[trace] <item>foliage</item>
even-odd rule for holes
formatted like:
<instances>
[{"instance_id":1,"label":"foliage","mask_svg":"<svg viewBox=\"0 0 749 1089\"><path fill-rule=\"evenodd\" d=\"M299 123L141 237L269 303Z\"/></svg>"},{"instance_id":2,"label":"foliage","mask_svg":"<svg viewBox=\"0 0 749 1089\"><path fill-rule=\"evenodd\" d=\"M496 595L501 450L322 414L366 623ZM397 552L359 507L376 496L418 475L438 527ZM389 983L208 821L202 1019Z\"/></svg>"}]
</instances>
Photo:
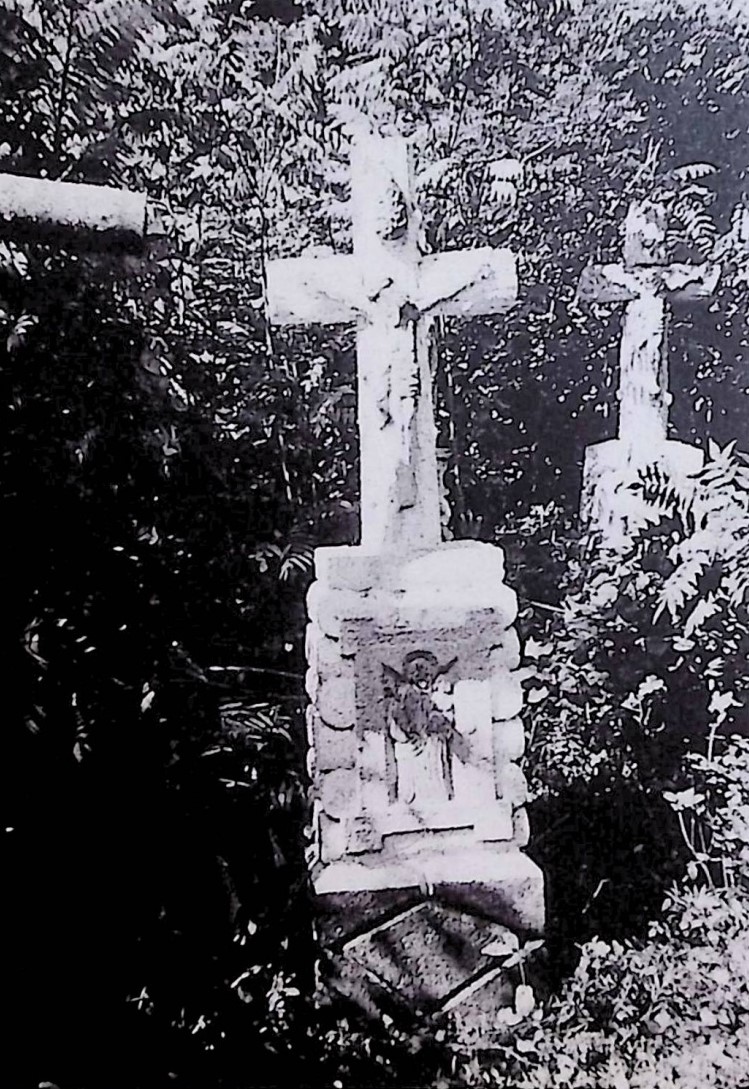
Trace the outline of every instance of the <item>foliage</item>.
<instances>
[{"instance_id":1,"label":"foliage","mask_svg":"<svg viewBox=\"0 0 749 1089\"><path fill-rule=\"evenodd\" d=\"M693 789L671 797L672 805L681 812L708 809L714 881L706 871L704 861L669 892L659 917L642 940L606 941L595 938L583 945L577 969L558 994L532 1016L490 1064L467 1064L459 1084L534 1087L565 1085L574 1087L603 1086L650 1089L653 1085L733 1087L744 1083L749 1069L749 961L744 936L749 917L746 823L749 798L746 738L728 738L720 756L692 755L707 794L699 795Z\"/></svg>"},{"instance_id":2,"label":"foliage","mask_svg":"<svg viewBox=\"0 0 749 1089\"><path fill-rule=\"evenodd\" d=\"M3 241L0 247L4 448L2 498L12 562L3 624L9 712L4 757L8 882L20 891L9 932L15 951L4 982L14 1009L11 1044L29 1024L38 1032L34 1074L77 1085L167 1083L273 1066L269 1080L295 1079L324 1033L300 1000L311 955L305 896L301 697L304 598L312 546L356 537L356 442L351 411L355 383L351 331L270 329L264 312L267 257L348 246L347 124L365 119L414 138L425 249L510 244L523 254L523 296L514 314L440 328L439 424L451 458L455 523L494 538L506 512L516 510L515 554L544 575L525 596L567 613L568 633L537 626L533 756L539 804L590 777L590 752L601 770L599 803L618 775L645 789L706 794L712 764L685 776L683 732L701 737L743 697L744 616L731 595L744 573L741 549L704 555L690 522L676 545L658 529L632 558L561 605L555 586L565 560L564 535L544 513L553 494L563 502L560 525L576 505L581 448L611 430L618 326L613 308L584 309L574 301L579 273L590 258L619 257L621 223L630 198L666 188L672 199L672 241L690 259L720 255L728 268L715 308L677 317L672 334L676 430L724 441L739 430L745 386L746 230L740 210L746 149L746 23L723 24L707 5L566 3L327 0L323 5L225 0L4 0L0 7L1 169L147 190L165 234L138 260ZM411 1041L373 1043L331 1019L325 1070L377 1081L367 1057L397 1083ZM743 516L740 498L716 486L706 517L722 540ZM588 873L579 911L591 897L619 927L614 907ZM533 524L555 550L553 567L526 545ZM711 838L683 849L711 855L724 832L716 822ZM705 615L686 632L680 610L688 603Z\"/></svg>"},{"instance_id":3,"label":"foliage","mask_svg":"<svg viewBox=\"0 0 749 1089\"><path fill-rule=\"evenodd\" d=\"M745 892L692 889L675 894L666 902L662 919L652 927L644 943L591 941L583 947L580 965L560 996L522 1030L498 1061L484 1070L468 1067L461 1084L509 1086L527 1089L561 1085L585 1089L593 1085L613 1089L650 1089L651 1085L732 1088L744 1082L747 1074L747 1032L749 1008L749 964L743 935L749 916Z\"/></svg>"}]
</instances>

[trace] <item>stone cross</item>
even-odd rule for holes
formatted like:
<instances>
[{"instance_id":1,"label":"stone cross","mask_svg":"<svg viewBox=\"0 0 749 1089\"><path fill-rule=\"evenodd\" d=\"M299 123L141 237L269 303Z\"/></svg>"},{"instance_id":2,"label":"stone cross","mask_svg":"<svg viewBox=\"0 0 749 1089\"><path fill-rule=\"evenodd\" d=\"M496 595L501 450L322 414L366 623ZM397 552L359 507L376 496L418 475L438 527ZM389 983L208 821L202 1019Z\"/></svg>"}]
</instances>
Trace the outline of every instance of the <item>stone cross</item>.
<instances>
[{"instance_id":1,"label":"stone cross","mask_svg":"<svg viewBox=\"0 0 749 1089\"><path fill-rule=\"evenodd\" d=\"M95 248L138 249L147 230L146 194L106 186L72 183L0 173L0 234L11 234L15 237L38 237L48 234L64 235Z\"/></svg>"},{"instance_id":2,"label":"stone cross","mask_svg":"<svg viewBox=\"0 0 749 1089\"><path fill-rule=\"evenodd\" d=\"M543 874L523 850L528 841L527 788L521 764L524 750L516 596L505 583L502 549L479 541L443 541L430 356L430 326L435 316L497 313L513 303L517 291L514 255L492 248L422 255L408 147L403 139L361 135L352 146L353 253L274 260L267 269L269 318L278 324L356 323L362 544L315 549L315 579L307 594L306 674L308 754L314 833L309 858L321 942L330 955L324 985L346 995L366 1011L450 1012L465 1040L493 1039L500 1007L516 1002L514 984L485 952L491 944L542 931L544 922Z\"/></svg>"},{"instance_id":3,"label":"stone cross","mask_svg":"<svg viewBox=\"0 0 749 1089\"><path fill-rule=\"evenodd\" d=\"M620 350L619 409L618 439L630 450L656 450L667 440L669 406L667 340L669 305L675 301L708 299L715 293L720 276L720 267L712 264L694 264L668 261L666 250L667 214L661 203L643 200L632 205L626 218L623 262L588 267L582 275L578 296L592 302L625 302Z\"/></svg>"},{"instance_id":4,"label":"stone cross","mask_svg":"<svg viewBox=\"0 0 749 1089\"><path fill-rule=\"evenodd\" d=\"M277 324L313 324L356 323L361 482L361 542L372 552L392 552L407 548L431 548L440 542L440 501L429 353L430 322L439 315L468 316L503 312L517 299L516 259L509 250L487 248L422 255L418 245L419 224L408 144L402 138L361 135L353 142L351 191L353 254L271 260L267 271L269 318Z\"/></svg>"}]
</instances>

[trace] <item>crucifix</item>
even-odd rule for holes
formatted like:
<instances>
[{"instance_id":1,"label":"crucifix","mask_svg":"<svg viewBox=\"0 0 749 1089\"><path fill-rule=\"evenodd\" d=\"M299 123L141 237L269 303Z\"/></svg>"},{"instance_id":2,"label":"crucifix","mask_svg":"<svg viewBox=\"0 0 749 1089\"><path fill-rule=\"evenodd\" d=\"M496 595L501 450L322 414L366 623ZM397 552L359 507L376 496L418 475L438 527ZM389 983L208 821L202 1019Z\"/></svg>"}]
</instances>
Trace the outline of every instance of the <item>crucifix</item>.
<instances>
[{"instance_id":1,"label":"crucifix","mask_svg":"<svg viewBox=\"0 0 749 1089\"><path fill-rule=\"evenodd\" d=\"M360 135L353 142L351 157L352 254L298 257L271 261L267 269L269 318L273 323L290 325L356 323L357 376L361 490L361 542L366 549L382 553L406 547L429 548L441 542L440 503L429 349L430 326L436 316L469 316L500 313L512 305L517 296L516 257L507 249L484 248L422 255L419 248L419 222L408 143L401 138Z\"/></svg>"},{"instance_id":2,"label":"crucifix","mask_svg":"<svg viewBox=\"0 0 749 1089\"><path fill-rule=\"evenodd\" d=\"M632 204L625 219L624 262L587 267L579 284L579 298L597 302L625 302L619 358L620 363L618 440L626 446L628 453L655 451L667 441L669 408L667 336L669 309L674 302L707 299L714 295L722 271L718 265L669 262L666 250L667 214L662 204L655 201L643 201Z\"/></svg>"},{"instance_id":3,"label":"crucifix","mask_svg":"<svg viewBox=\"0 0 749 1089\"><path fill-rule=\"evenodd\" d=\"M314 835L309 858L324 944L331 943L336 987L372 1013L380 1000L365 984L346 982L376 977L365 944L385 928L397 905L424 898L455 906L473 936L478 917L533 934L544 929L543 874L522 850L528 840L525 779L519 761L523 751L515 595L505 583L503 551L483 541L442 541L440 490L430 362L430 326L438 315L465 317L504 312L518 295L514 254L489 248L423 255L408 144L401 138L359 135L351 146L353 253L272 260L266 272L269 319L280 324L355 323L361 472L361 545L316 548L314 580L307 595L307 721ZM425 948L452 965L456 942L446 933L432 941L416 925L418 937L404 942L398 975L407 981L423 975L423 966L408 950ZM411 1009L422 1009L422 998L407 982L401 999ZM463 967L435 997L437 1003L453 995ZM460 948L473 947L480 957L484 938L468 938Z\"/></svg>"}]
</instances>

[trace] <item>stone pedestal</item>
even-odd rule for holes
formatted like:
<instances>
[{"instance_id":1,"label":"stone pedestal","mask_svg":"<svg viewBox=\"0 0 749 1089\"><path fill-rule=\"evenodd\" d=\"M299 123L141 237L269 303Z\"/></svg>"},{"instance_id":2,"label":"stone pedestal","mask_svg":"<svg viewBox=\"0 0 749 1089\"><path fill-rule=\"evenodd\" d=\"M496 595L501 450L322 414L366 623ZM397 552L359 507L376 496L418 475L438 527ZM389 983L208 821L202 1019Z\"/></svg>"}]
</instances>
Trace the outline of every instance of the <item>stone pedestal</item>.
<instances>
[{"instance_id":1,"label":"stone pedestal","mask_svg":"<svg viewBox=\"0 0 749 1089\"><path fill-rule=\"evenodd\" d=\"M399 555L373 555L361 547L318 549L316 556L317 580L309 591L308 666L310 768L315 802L315 840L312 873L323 939L337 960L338 987L369 1009L383 1008L383 993L394 992L405 1006L423 1007L424 958L433 958L443 982L430 992L429 1007L436 1012L448 1004L459 1020L462 989L476 1006L478 992L491 984L494 1003L513 999L506 977L482 961L481 949L494 938L497 925L522 936L540 933L544 922L543 878L536 865L521 852L528 839L525 778L518 762L523 753L522 692L516 672L521 654L514 624L517 608L515 594L503 583L503 553L490 545L466 540ZM388 931L399 968L383 969L380 933ZM453 931L462 933L457 957Z\"/></svg>"},{"instance_id":2,"label":"stone pedestal","mask_svg":"<svg viewBox=\"0 0 749 1089\"><path fill-rule=\"evenodd\" d=\"M621 551L626 548L637 532L658 520L640 494L631 489L643 469L654 466L677 483L700 471L704 464L704 454L701 449L679 441L663 441L655 446L644 443L642 449L620 439L614 439L587 447L585 457L580 508L581 524L588 530L600 533L602 547Z\"/></svg>"}]
</instances>

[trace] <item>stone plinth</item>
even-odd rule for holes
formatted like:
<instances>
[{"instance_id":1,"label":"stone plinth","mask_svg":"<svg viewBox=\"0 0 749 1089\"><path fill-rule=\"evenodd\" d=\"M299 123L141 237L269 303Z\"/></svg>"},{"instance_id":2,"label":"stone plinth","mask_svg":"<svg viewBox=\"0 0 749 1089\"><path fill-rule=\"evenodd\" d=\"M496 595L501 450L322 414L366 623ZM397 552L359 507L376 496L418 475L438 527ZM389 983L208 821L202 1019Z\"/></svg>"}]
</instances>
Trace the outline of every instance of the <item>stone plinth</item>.
<instances>
[{"instance_id":1,"label":"stone plinth","mask_svg":"<svg viewBox=\"0 0 749 1089\"><path fill-rule=\"evenodd\" d=\"M349 950L378 947L373 937L385 921L428 901L471 935L477 918L527 936L542 931L544 919L543 876L522 850L528 839L525 778L518 762L523 754L522 693L517 673L521 651L514 625L517 609L515 594L505 584L502 551L480 542L449 542L428 550L376 556L359 547L320 549L316 555L317 580L309 593L308 664L310 769L315 807L315 841L312 871L324 941L339 957L339 978L348 979L358 971ZM424 1003L408 978L424 976L409 951L420 943L403 939L402 994L416 1007ZM439 999L445 999L483 970L474 952L464 956L461 979ZM422 936L437 958L449 956L449 927L441 939ZM429 914L420 910L414 917L420 927ZM492 986L507 989L494 972Z\"/></svg>"},{"instance_id":2,"label":"stone plinth","mask_svg":"<svg viewBox=\"0 0 749 1089\"><path fill-rule=\"evenodd\" d=\"M514 1008L517 981L516 972L502 969L500 950L508 954L518 948L518 940L512 931L490 920L432 901L420 902L388 918L346 942L335 960L334 975L330 981L337 990L375 1018L386 1013L404 1026L421 1018L430 1018L432 1024L449 1026L452 1041L480 1048L492 1048L506 1036L498 1017L499 1011Z\"/></svg>"},{"instance_id":3,"label":"stone plinth","mask_svg":"<svg viewBox=\"0 0 749 1089\"><path fill-rule=\"evenodd\" d=\"M653 448L644 445L641 450L618 438L587 447L585 458L580 508L582 525L586 528L600 533L602 547L619 550L625 549L637 532L656 522L658 518L639 493L630 488L638 479L638 474L649 466L655 467L677 483L698 472L704 466L704 455L701 449L679 441L663 441Z\"/></svg>"}]
</instances>

